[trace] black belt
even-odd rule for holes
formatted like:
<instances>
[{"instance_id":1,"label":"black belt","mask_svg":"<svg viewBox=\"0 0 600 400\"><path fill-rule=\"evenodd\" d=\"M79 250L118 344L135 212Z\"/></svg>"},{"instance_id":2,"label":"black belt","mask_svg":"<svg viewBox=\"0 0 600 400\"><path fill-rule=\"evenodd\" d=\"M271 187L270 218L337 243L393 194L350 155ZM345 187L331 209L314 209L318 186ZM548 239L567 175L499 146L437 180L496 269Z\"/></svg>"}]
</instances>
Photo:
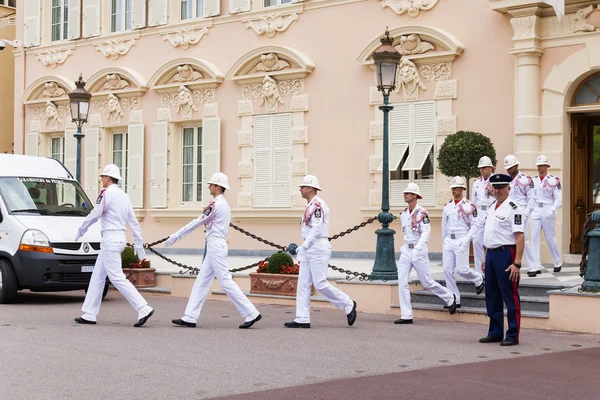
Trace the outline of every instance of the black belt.
<instances>
[{"instance_id":1,"label":"black belt","mask_svg":"<svg viewBox=\"0 0 600 400\"><path fill-rule=\"evenodd\" d=\"M503 246L502 246L495 248L492 249L492 248L487 249L487 250L492 252L503 251L508 249L512 249L516 248L516 245L505 245Z\"/></svg>"}]
</instances>

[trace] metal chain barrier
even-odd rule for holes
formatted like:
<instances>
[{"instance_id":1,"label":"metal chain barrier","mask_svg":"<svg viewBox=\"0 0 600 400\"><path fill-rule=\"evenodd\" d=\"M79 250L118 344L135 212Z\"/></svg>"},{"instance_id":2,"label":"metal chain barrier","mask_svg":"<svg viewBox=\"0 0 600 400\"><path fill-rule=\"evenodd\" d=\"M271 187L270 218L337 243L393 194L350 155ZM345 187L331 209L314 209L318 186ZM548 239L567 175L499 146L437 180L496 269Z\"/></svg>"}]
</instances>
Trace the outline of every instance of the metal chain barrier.
<instances>
[{"instance_id":1,"label":"metal chain barrier","mask_svg":"<svg viewBox=\"0 0 600 400\"><path fill-rule=\"evenodd\" d=\"M586 274L588 260L589 242L588 234L590 230L590 225L592 213L588 213L586 217L583 227L583 231L581 239L582 257L580 264L580 277L582 277Z\"/></svg>"}]
</instances>

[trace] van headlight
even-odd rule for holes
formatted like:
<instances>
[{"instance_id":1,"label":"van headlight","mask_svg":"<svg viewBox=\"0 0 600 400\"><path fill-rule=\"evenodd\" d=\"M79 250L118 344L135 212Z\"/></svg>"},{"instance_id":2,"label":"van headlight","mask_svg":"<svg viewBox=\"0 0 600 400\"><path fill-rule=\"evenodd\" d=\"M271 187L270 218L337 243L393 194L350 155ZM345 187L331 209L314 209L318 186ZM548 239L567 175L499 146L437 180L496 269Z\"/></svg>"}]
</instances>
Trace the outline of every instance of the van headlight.
<instances>
[{"instance_id":1,"label":"van headlight","mask_svg":"<svg viewBox=\"0 0 600 400\"><path fill-rule=\"evenodd\" d=\"M48 237L42 232L38 230L29 230L24 233L18 250L38 252L53 253Z\"/></svg>"}]
</instances>

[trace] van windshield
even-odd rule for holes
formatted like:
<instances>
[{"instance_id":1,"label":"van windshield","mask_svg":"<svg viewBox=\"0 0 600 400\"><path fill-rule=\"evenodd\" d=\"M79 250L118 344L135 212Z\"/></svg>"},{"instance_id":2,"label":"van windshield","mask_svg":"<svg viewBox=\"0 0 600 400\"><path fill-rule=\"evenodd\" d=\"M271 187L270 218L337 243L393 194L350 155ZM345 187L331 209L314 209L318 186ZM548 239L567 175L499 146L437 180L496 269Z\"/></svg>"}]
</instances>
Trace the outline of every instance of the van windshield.
<instances>
[{"instance_id":1,"label":"van windshield","mask_svg":"<svg viewBox=\"0 0 600 400\"><path fill-rule=\"evenodd\" d=\"M76 181L45 178L26 178L10 177L8 178L0 178L0 194L9 212L16 214L28 214L74 216L87 216L93 208L85 193Z\"/></svg>"}]
</instances>

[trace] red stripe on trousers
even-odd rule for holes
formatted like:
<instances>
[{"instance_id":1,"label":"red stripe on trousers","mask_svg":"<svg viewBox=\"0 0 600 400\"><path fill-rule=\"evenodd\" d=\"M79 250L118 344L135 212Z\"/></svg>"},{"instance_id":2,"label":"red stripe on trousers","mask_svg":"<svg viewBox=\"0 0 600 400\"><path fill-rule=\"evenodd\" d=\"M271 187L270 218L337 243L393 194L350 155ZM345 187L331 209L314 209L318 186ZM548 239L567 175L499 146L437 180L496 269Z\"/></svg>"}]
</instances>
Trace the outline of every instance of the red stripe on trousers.
<instances>
[{"instance_id":1,"label":"red stripe on trousers","mask_svg":"<svg viewBox=\"0 0 600 400\"><path fill-rule=\"evenodd\" d=\"M518 290L517 281L513 281L512 283L513 287L513 299L515 303L517 323L518 327L517 338L517 342L518 342L520 334L520 330L521 312L520 303L518 294ZM514 262L516 254L515 248L514 247L510 247L511 257L511 262Z\"/></svg>"}]
</instances>

